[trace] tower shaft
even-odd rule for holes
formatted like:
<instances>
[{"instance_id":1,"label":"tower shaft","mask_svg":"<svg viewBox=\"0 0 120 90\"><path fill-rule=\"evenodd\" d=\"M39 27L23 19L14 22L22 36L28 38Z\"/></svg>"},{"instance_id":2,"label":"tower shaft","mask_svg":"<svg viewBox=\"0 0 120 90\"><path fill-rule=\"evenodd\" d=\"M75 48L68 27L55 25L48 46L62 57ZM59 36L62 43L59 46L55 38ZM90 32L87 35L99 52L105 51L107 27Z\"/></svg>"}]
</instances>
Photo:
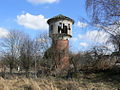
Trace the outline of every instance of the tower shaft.
<instances>
[{"instance_id":1,"label":"tower shaft","mask_svg":"<svg viewBox=\"0 0 120 90\"><path fill-rule=\"evenodd\" d=\"M69 50L69 41L67 40L61 40L57 39L59 40L53 40L53 42L52 46L54 51L55 51L55 56L56 54L55 59L55 61L57 65L57 68L64 69L68 67L69 65L69 52L68 54Z\"/></svg>"}]
</instances>

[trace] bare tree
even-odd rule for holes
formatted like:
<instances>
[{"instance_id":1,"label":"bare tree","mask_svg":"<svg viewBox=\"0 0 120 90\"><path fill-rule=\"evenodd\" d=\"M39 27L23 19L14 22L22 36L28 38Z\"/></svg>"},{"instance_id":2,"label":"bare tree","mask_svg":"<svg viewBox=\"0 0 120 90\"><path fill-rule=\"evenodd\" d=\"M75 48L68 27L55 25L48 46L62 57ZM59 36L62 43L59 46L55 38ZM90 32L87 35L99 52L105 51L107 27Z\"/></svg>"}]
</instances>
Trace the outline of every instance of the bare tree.
<instances>
[{"instance_id":1,"label":"bare tree","mask_svg":"<svg viewBox=\"0 0 120 90\"><path fill-rule=\"evenodd\" d=\"M39 34L36 38L32 40L29 36L26 36L22 42L21 46L20 47L20 59L22 67L25 69L26 73L26 77L30 76L29 75L29 71L31 67L32 68L34 66L35 73L35 77L38 77L36 76L38 68L39 67L41 66L37 66L41 64L38 64L45 61L43 60L41 60L45 52L50 46L50 40L48 36L46 35L48 34Z\"/></svg>"},{"instance_id":2,"label":"bare tree","mask_svg":"<svg viewBox=\"0 0 120 90\"><path fill-rule=\"evenodd\" d=\"M100 29L104 30L111 35L110 36L110 37L108 42L114 45L116 51L119 51L120 47L119 37L120 35L120 0L86 0L86 10L88 14L90 17L91 22L90 24Z\"/></svg>"},{"instance_id":3,"label":"bare tree","mask_svg":"<svg viewBox=\"0 0 120 90\"><path fill-rule=\"evenodd\" d=\"M93 47L89 50L84 52L80 52L76 54L72 54L70 55L71 57L71 63L73 66L74 72L77 72L79 70L104 70L109 69L114 66L114 65L116 61L117 60L113 59L115 58L109 55L107 55L109 51L109 49L105 46L95 46Z\"/></svg>"},{"instance_id":4,"label":"bare tree","mask_svg":"<svg viewBox=\"0 0 120 90\"><path fill-rule=\"evenodd\" d=\"M17 61L19 57L19 47L22 40L23 33L22 32L13 30L12 32L11 30L5 39L4 37L1 43L1 46L2 50L1 50L4 56L5 61L6 59L6 64L8 65L10 69L10 73L12 74L12 71L16 64L15 63L16 59Z\"/></svg>"},{"instance_id":5,"label":"bare tree","mask_svg":"<svg viewBox=\"0 0 120 90\"><path fill-rule=\"evenodd\" d=\"M98 70L103 70L110 69L115 65L116 61L115 57L110 54L107 53L111 51L105 46L95 46L91 49L91 53L93 60L93 69Z\"/></svg>"},{"instance_id":6,"label":"bare tree","mask_svg":"<svg viewBox=\"0 0 120 90\"><path fill-rule=\"evenodd\" d=\"M22 66L26 73L26 77L29 77L29 70L31 67L33 59L32 53L33 51L33 44L30 38L27 36L27 37L23 39L25 40L23 40L21 45L20 48L20 58L21 66Z\"/></svg>"},{"instance_id":7,"label":"bare tree","mask_svg":"<svg viewBox=\"0 0 120 90\"><path fill-rule=\"evenodd\" d=\"M86 10L89 16L90 16L90 20L91 20L90 24L100 29L104 30L110 34L110 35L115 37L118 32L119 32L120 24L120 0L86 0Z\"/></svg>"},{"instance_id":8,"label":"bare tree","mask_svg":"<svg viewBox=\"0 0 120 90\"><path fill-rule=\"evenodd\" d=\"M40 47L40 51L42 55L43 57L44 55L44 54L48 48L49 49L51 46L52 42L51 37L50 39L47 33L41 33L43 34L39 34L37 38L38 43L39 41Z\"/></svg>"},{"instance_id":9,"label":"bare tree","mask_svg":"<svg viewBox=\"0 0 120 90\"><path fill-rule=\"evenodd\" d=\"M39 63L42 59L43 52L41 48L41 43L42 43L44 42L40 40L40 36L39 38L37 37L36 39L32 40L32 46L33 50L32 48L33 52L32 50L33 62L35 64L33 64L35 72L35 76L37 79L37 70L39 69L40 65Z\"/></svg>"},{"instance_id":10,"label":"bare tree","mask_svg":"<svg viewBox=\"0 0 120 90\"><path fill-rule=\"evenodd\" d=\"M86 9L88 13L88 15L89 15L91 19L93 24L100 24L105 26L105 25L109 26L107 25L116 24L114 23L120 20L120 1L118 0L86 0Z\"/></svg>"},{"instance_id":11,"label":"bare tree","mask_svg":"<svg viewBox=\"0 0 120 90\"><path fill-rule=\"evenodd\" d=\"M70 60L71 66L74 66L69 68L73 68L75 73L76 72L78 71L78 66L80 62L79 61L79 60L81 56L81 54L80 53L76 54L75 54L71 52L69 52Z\"/></svg>"},{"instance_id":12,"label":"bare tree","mask_svg":"<svg viewBox=\"0 0 120 90\"><path fill-rule=\"evenodd\" d=\"M38 63L37 65L39 59L41 58L40 47L40 42L39 44L38 40L35 39L35 41L34 39L32 45L33 43L33 50L32 54L33 52L32 56L33 55L34 66L35 74L36 79L37 77L37 67Z\"/></svg>"},{"instance_id":13,"label":"bare tree","mask_svg":"<svg viewBox=\"0 0 120 90\"><path fill-rule=\"evenodd\" d=\"M104 46L93 46L90 51L92 55L95 59L101 58L102 56L107 55L108 51L109 51L108 47Z\"/></svg>"},{"instance_id":14,"label":"bare tree","mask_svg":"<svg viewBox=\"0 0 120 90\"><path fill-rule=\"evenodd\" d=\"M110 43L114 46L115 52L119 52L120 54L120 34L118 32L118 34L114 36L110 36L107 42L108 43Z\"/></svg>"},{"instance_id":15,"label":"bare tree","mask_svg":"<svg viewBox=\"0 0 120 90\"><path fill-rule=\"evenodd\" d=\"M38 35L33 41L32 39L32 45L33 51L32 49L32 54L33 58L32 56L33 62L34 64L33 65L35 69L35 77L37 77L37 75L40 76L38 75L42 73L40 72L46 72L47 63L50 61L48 60L44 57L47 50L50 48L51 44L51 40L48 35L49 34L43 33L41 33L39 34Z\"/></svg>"},{"instance_id":16,"label":"bare tree","mask_svg":"<svg viewBox=\"0 0 120 90\"><path fill-rule=\"evenodd\" d=\"M70 62L71 60L71 65L73 65L73 72L76 73L80 70L90 70L91 66L92 68L94 64L93 55L92 57L92 52L88 51L84 51L86 52L78 52L80 53L70 55L71 57ZM71 70L70 69L70 71L71 71Z\"/></svg>"},{"instance_id":17,"label":"bare tree","mask_svg":"<svg viewBox=\"0 0 120 90\"><path fill-rule=\"evenodd\" d=\"M6 72L6 67L4 58L1 58L0 61L0 72L2 77L5 78Z\"/></svg>"}]
</instances>

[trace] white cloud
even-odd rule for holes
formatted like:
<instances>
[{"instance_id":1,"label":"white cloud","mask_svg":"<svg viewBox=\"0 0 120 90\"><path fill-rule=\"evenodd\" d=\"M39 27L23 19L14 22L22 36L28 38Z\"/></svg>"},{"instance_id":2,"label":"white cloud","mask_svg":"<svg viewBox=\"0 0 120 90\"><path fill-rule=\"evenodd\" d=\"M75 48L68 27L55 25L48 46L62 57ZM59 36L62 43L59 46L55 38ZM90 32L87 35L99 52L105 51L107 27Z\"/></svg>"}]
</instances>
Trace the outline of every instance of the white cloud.
<instances>
[{"instance_id":1,"label":"white cloud","mask_svg":"<svg viewBox=\"0 0 120 90\"><path fill-rule=\"evenodd\" d=\"M109 36L106 32L102 31L93 30L91 31L86 32L84 35L78 35L78 38L81 39L88 41L90 41L99 43L103 44L101 43L106 43L107 39L108 41Z\"/></svg>"},{"instance_id":2,"label":"white cloud","mask_svg":"<svg viewBox=\"0 0 120 90\"><path fill-rule=\"evenodd\" d=\"M9 31L7 29L3 28L0 27L0 38L6 38L9 33Z\"/></svg>"},{"instance_id":3,"label":"white cloud","mask_svg":"<svg viewBox=\"0 0 120 90\"><path fill-rule=\"evenodd\" d=\"M84 42L82 42L81 41L80 46L87 47L89 46L88 43Z\"/></svg>"},{"instance_id":4,"label":"white cloud","mask_svg":"<svg viewBox=\"0 0 120 90\"><path fill-rule=\"evenodd\" d=\"M20 25L24 26L24 27L36 30L47 30L48 28L47 20L49 20L42 15L32 15L28 13L25 14L19 15L17 17L17 23Z\"/></svg>"},{"instance_id":5,"label":"white cloud","mask_svg":"<svg viewBox=\"0 0 120 90\"><path fill-rule=\"evenodd\" d=\"M86 34L87 38L93 41L101 43L106 43L107 39L108 41L109 36L106 32L102 31L92 30L94 31L88 31Z\"/></svg>"},{"instance_id":6,"label":"white cloud","mask_svg":"<svg viewBox=\"0 0 120 90\"><path fill-rule=\"evenodd\" d=\"M59 0L26 0L29 2L33 4L39 4L50 3L51 4L52 3L59 2Z\"/></svg>"},{"instance_id":7,"label":"white cloud","mask_svg":"<svg viewBox=\"0 0 120 90\"><path fill-rule=\"evenodd\" d=\"M76 26L80 28L84 28L87 27L87 23L85 23L78 21L76 25Z\"/></svg>"}]
</instances>

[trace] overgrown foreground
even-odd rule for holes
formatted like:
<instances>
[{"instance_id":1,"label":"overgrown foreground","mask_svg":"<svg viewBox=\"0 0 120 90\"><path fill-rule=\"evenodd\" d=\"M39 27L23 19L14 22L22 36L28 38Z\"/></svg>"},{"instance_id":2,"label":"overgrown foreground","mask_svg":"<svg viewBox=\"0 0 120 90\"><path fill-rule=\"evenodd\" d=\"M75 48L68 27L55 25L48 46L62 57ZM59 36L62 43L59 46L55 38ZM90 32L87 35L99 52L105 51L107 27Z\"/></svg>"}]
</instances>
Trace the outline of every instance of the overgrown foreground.
<instances>
[{"instance_id":1,"label":"overgrown foreground","mask_svg":"<svg viewBox=\"0 0 120 90\"><path fill-rule=\"evenodd\" d=\"M119 90L120 88L120 80L119 75L114 75L110 74L112 75L105 74L102 72L103 73L99 73L83 74L85 75L81 74L77 75L77 78L68 78L70 79L55 77L43 77L35 79L36 78L21 78L15 77L10 79L6 79L0 78L0 90Z\"/></svg>"}]
</instances>

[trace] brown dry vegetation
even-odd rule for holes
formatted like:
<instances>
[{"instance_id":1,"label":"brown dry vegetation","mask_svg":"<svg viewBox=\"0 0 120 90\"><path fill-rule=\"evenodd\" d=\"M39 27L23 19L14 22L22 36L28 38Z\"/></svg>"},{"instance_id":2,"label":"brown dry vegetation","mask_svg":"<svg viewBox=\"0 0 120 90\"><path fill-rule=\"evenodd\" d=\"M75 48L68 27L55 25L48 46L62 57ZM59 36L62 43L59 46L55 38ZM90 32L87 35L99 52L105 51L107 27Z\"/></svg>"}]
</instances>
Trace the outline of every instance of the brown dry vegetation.
<instances>
[{"instance_id":1,"label":"brown dry vegetation","mask_svg":"<svg viewBox=\"0 0 120 90\"><path fill-rule=\"evenodd\" d=\"M48 77L38 78L37 79L33 78L21 78L15 77L10 79L6 79L0 78L0 90L120 90L117 88L120 88L120 83L117 81L111 80L113 82L110 82L110 80L112 78L103 78L102 74L97 74L91 73L93 74L85 74L87 75L80 74L78 78L66 79L52 77ZM107 81L104 79L108 79Z\"/></svg>"}]
</instances>

